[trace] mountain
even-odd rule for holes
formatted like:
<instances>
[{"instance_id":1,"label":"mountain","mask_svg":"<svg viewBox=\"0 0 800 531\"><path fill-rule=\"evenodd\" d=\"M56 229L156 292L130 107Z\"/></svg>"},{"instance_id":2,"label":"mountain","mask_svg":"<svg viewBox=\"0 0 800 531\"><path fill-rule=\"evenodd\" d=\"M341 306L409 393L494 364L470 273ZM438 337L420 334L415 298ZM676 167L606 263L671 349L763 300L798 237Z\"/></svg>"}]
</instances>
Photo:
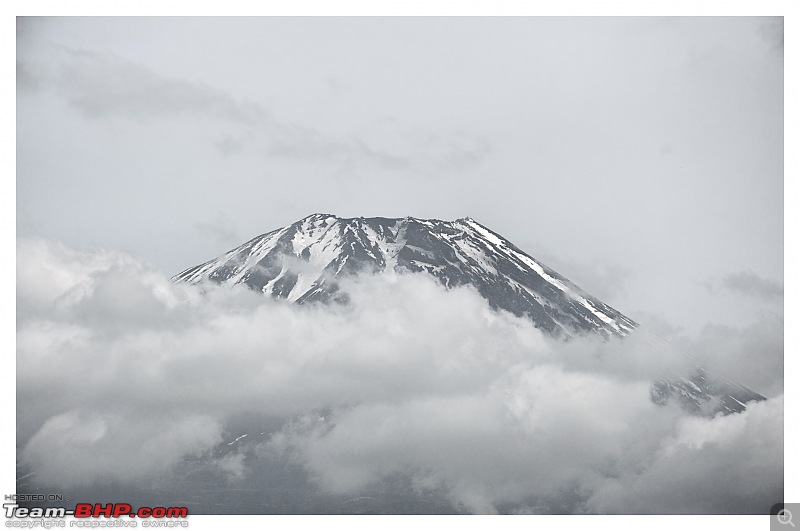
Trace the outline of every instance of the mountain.
<instances>
[{"instance_id":1,"label":"mountain","mask_svg":"<svg viewBox=\"0 0 800 531\"><path fill-rule=\"evenodd\" d=\"M217 258L188 269L173 277L172 281L193 283L210 282L223 285L241 284L264 294L302 304L312 302L347 301L347 294L340 291L337 279L347 275L391 270L432 275L448 288L464 285L474 286L491 307L529 318L539 328L553 336L568 338L582 334L598 334L606 338L624 338L638 327L636 322L594 297L520 249L503 237L468 217L453 221L427 220L412 218L341 218L327 214L313 214L292 224L258 236ZM673 396L686 408L699 413L743 411L749 401L765 398L740 384L710 374L687 358L684 372L654 382L651 394L654 402L664 404Z\"/></svg>"},{"instance_id":2,"label":"mountain","mask_svg":"<svg viewBox=\"0 0 800 531\"><path fill-rule=\"evenodd\" d=\"M372 218L340 218L325 214L314 214L290 225L259 236L217 258L176 275L172 280L192 283L211 281L220 284L242 284L269 295L300 303L335 298L338 292L336 277L368 271L394 270L426 273L436 278L447 288L466 284L474 286L493 308L506 310L518 316L527 316L540 328L552 334L569 336L591 331L607 336L627 336L637 324L525 253L501 236L468 217L450 222L437 220Z\"/></svg>"}]
</instances>

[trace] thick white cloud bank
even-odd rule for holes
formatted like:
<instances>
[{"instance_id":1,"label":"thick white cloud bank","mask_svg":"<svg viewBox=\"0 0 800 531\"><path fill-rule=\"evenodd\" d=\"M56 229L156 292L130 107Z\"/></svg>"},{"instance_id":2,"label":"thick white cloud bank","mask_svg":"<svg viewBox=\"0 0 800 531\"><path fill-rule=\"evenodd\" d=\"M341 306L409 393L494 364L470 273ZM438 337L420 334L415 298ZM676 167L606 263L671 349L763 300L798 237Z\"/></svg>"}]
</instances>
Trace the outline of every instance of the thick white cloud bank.
<instances>
[{"instance_id":1,"label":"thick white cloud bank","mask_svg":"<svg viewBox=\"0 0 800 531\"><path fill-rule=\"evenodd\" d=\"M526 320L492 311L473 289L446 290L424 275L378 275L347 283L349 306L295 305L258 296L246 290L179 285L131 257L116 253L81 253L47 241L22 239L17 242L17 436L21 459L43 485L77 487L105 483L143 485L191 460L202 460L229 485L256 480L260 463L280 461L299 468L318 494L353 497L393 478L402 478L416 494L435 493L463 512L714 513L764 513L783 496L783 418L782 373L766 384L778 393L738 414L710 418L690 416L675 404L659 407L649 399L652 379L681 367L681 356L640 333L623 342L602 343L595 339L579 339L566 344L545 337ZM276 429L244 446L227 446L235 425L250 417L276 419ZM773 354L782 334L782 326L764 339Z\"/></svg>"}]
</instances>

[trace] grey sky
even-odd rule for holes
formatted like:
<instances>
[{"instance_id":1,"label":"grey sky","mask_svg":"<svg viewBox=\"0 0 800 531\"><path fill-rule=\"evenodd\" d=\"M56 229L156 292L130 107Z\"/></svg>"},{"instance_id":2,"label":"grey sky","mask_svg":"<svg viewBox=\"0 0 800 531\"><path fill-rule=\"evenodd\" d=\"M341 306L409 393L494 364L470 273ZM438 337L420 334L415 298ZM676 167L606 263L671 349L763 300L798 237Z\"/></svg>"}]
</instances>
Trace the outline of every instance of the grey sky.
<instances>
[{"instance_id":1,"label":"grey sky","mask_svg":"<svg viewBox=\"0 0 800 531\"><path fill-rule=\"evenodd\" d=\"M287 450L330 492L358 491L375 478L408 468L436 472L418 481L440 484L450 498L483 513L532 493L545 499L577 484L590 512L750 511L782 496L784 363L783 26L782 18L602 18L24 18L17 25L17 273L17 456L38 467L42 481L91 483L113 469L112 480L139 482L227 439L230 419L249 414L249 404L264 404L271 414L294 419L265 444L252 444L256 457ZM355 315L279 304L239 290L209 290L170 284L168 276L315 211L350 216L473 217L654 332L671 337L670 357L631 339L611 355L589 339L557 345L511 315L487 315L482 300L468 288L442 294L430 279L404 277L397 285L368 277L353 285ZM695 354L708 368L770 397L741 415L697 419L672 408L656 408L648 396L650 383L680 352ZM339 429L324 433L315 417L307 427L297 414L329 406ZM241 463L210 463L235 475L248 471ZM491 455L490 467L474 455ZM528 437L539 428L550 437Z\"/></svg>"},{"instance_id":2,"label":"grey sky","mask_svg":"<svg viewBox=\"0 0 800 531\"><path fill-rule=\"evenodd\" d=\"M754 297L732 280L750 274L778 290L783 286L783 26L781 18L211 18L205 19L68 18L19 20L17 43L17 233L22 236L43 236L79 249L126 250L170 274L213 257L251 237L320 211L345 216L407 216L447 219L471 216L640 322L656 315L670 326L699 331L707 322L744 327L763 314L782 314L780 297Z\"/></svg>"}]
</instances>

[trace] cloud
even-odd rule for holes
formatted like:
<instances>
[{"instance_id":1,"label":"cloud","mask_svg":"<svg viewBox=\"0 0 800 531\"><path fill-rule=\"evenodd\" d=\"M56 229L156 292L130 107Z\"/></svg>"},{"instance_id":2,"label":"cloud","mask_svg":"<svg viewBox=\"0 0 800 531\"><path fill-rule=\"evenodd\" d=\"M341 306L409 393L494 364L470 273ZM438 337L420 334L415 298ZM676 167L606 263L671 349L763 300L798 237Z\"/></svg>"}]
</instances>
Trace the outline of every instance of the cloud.
<instances>
[{"instance_id":1,"label":"cloud","mask_svg":"<svg viewBox=\"0 0 800 531\"><path fill-rule=\"evenodd\" d=\"M345 512L366 503L377 512L410 510L434 507L436 512L762 512L782 493L782 395L751 407L743 414L710 418L691 417L676 404L658 406L650 400L651 379L683 367L683 357L667 345L655 346L646 332L619 343L587 338L564 343L546 337L528 321L491 310L477 292L467 287L449 290L424 275L366 275L342 283L350 298L349 305L295 305L257 295L245 289L177 284L129 256L111 252L84 253L42 240L18 241L18 291L17 376L17 434L21 460L42 488L118 485L164 490L169 483L176 499L202 499L204 481L217 481L210 507L229 490L277 497L274 505L252 502L266 512L297 511Z\"/></svg>"},{"instance_id":2,"label":"cloud","mask_svg":"<svg viewBox=\"0 0 800 531\"><path fill-rule=\"evenodd\" d=\"M744 413L710 419L694 417L681 419L674 435L662 441L648 466L637 472L607 482L589 499L589 506L597 512L613 512L667 514L683 513L696 514L713 512L766 514L773 501L783 497L783 417L784 401L781 397L751 405Z\"/></svg>"},{"instance_id":3,"label":"cloud","mask_svg":"<svg viewBox=\"0 0 800 531\"><path fill-rule=\"evenodd\" d=\"M40 312L51 309L56 300L70 290L88 281L90 275L100 271L105 271L114 266L126 262L133 267L139 267L130 257L117 253L100 251L96 252L77 252L61 244L37 238L22 238L17 240L16 254L17 278L17 301L18 319L23 320L29 317L29 312Z\"/></svg>"},{"instance_id":4,"label":"cloud","mask_svg":"<svg viewBox=\"0 0 800 531\"><path fill-rule=\"evenodd\" d=\"M627 384L589 374L570 372L552 364L533 367L522 367L499 379L489 388L445 396L418 397L398 404L386 403L358 405L333 417L332 427L318 425L313 430L276 437L269 445L291 445L299 451L298 457L312 472L325 489L335 492L357 492L382 478L401 473L409 473L419 489L444 489L453 503L470 512L496 512L499 504L521 504L530 500L550 500L576 482L590 482L612 456L621 457L634 436L628 426L642 424L657 408L649 399L649 385L645 382Z\"/></svg>"},{"instance_id":5,"label":"cloud","mask_svg":"<svg viewBox=\"0 0 800 531\"><path fill-rule=\"evenodd\" d=\"M298 122L280 121L265 103L237 98L207 83L163 75L143 65L112 54L57 45L49 61L18 61L18 83L21 88L32 90L46 86L53 89L88 120L123 118L145 123L177 119L213 120L235 127L211 143L224 158L240 154L247 145L259 146L266 157L284 159L305 164L337 164L340 175L367 174L376 169L395 171L410 170L419 173L462 172L478 166L493 150L488 138L461 131L437 131L408 125L393 119L378 120L368 126L345 133L332 133Z\"/></svg>"},{"instance_id":6,"label":"cloud","mask_svg":"<svg viewBox=\"0 0 800 531\"><path fill-rule=\"evenodd\" d=\"M540 252L536 255L541 257L542 261L568 277L588 292L606 302L620 298L621 294L626 293L631 280L636 275L629 267L615 263L607 263L597 260L590 263L561 258L548 252Z\"/></svg>"},{"instance_id":7,"label":"cloud","mask_svg":"<svg viewBox=\"0 0 800 531\"><path fill-rule=\"evenodd\" d=\"M707 325L692 337L677 336L674 340L675 344L685 351L692 354L697 361L714 373L741 383L765 396L776 396L783 393L784 373L784 322L781 316L774 314L765 314L747 326L737 327L715 324Z\"/></svg>"},{"instance_id":8,"label":"cloud","mask_svg":"<svg viewBox=\"0 0 800 531\"><path fill-rule=\"evenodd\" d=\"M283 124L278 128L279 132L267 141L266 155L271 158L283 158L306 162L310 161L328 163L334 162L340 165L340 174L345 173L351 177L373 169L393 171L411 170L417 173L436 175L442 172L463 172L479 166L493 151L492 143L484 137L467 134L461 131L437 131L405 125L393 119L382 119L363 129L344 136L328 136L314 129L296 124Z\"/></svg>"},{"instance_id":9,"label":"cloud","mask_svg":"<svg viewBox=\"0 0 800 531\"><path fill-rule=\"evenodd\" d=\"M783 286L771 280L763 278L750 271L746 271L728 275L722 279L722 285L732 291L757 298L772 299L783 298L784 292Z\"/></svg>"},{"instance_id":10,"label":"cloud","mask_svg":"<svg viewBox=\"0 0 800 531\"><path fill-rule=\"evenodd\" d=\"M26 446L24 453L26 459L36 463L36 473L59 485L85 485L99 481L129 481L149 477L163 472L179 458L193 455L221 441L221 427L214 419L200 415L162 416L156 408L148 411L126 412L104 412L81 410L73 410L49 418Z\"/></svg>"},{"instance_id":11,"label":"cloud","mask_svg":"<svg viewBox=\"0 0 800 531\"><path fill-rule=\"evenodd\" d=\"M243 150L244 144L243 140L226 135L216 142L214 142L214 147L225 157L227 157L238 154Z\"/></svg>"},{"instance_id":12,"label":"cloud","mask_svg":"<svg viewBox=\"0 0 800 531\"><path fill-rule=\"evenodd\" d=\"M195 223L194 228L204 237L219 245L232 247L236 245L241 241L238 233L238 229L235 222L228 216L219 211L215 217L207 221Z\"/></svg>"},{"instance_id":13,"label":"cloud","mask_svg":"<svg viewBox=\"0 0 800 531\"><path fill-rule=\"evenodd\" d=\"M238 101L226 93L204 83L163 76L142 65L122 59L110 54L59 47L67 57L54 81L73 106L86 117L94 119L112 116L121 116L144 121L188 114L211 117L248 126L256 126L270 123L273 119L268 111L255 102Z\"/></svg>"}]
</instances>

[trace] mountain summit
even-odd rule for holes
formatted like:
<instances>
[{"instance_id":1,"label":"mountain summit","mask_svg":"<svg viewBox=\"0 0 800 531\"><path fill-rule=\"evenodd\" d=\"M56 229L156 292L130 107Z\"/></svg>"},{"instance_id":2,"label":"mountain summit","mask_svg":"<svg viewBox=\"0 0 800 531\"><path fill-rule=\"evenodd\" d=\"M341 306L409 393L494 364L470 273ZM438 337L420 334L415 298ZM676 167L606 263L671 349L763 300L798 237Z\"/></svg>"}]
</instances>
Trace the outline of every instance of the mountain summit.
<instances>
[{"instance_id":1,"label":"mountain summit","mask_svg":"<svg viewBox=\"0 0 800 531\"><path fill-rule=\"evenodd\" d=\"M313 214L293 224L259 236L217 258L176 275L172 280L192 283L210 281L221 284L242 284L269 295L300 303L337 298L337 277L367 271L424 272L436 278L447 288L468 284L475 287L493 308L506 310L518 316L527 316L540 328L553 335L566 336L589 332L610 336L626 336L636 327L636 323L530 256L501 236L468 217L453 221L427 220L412 218L341 218L327 214Z\"/></svg>"}]
</instances>

